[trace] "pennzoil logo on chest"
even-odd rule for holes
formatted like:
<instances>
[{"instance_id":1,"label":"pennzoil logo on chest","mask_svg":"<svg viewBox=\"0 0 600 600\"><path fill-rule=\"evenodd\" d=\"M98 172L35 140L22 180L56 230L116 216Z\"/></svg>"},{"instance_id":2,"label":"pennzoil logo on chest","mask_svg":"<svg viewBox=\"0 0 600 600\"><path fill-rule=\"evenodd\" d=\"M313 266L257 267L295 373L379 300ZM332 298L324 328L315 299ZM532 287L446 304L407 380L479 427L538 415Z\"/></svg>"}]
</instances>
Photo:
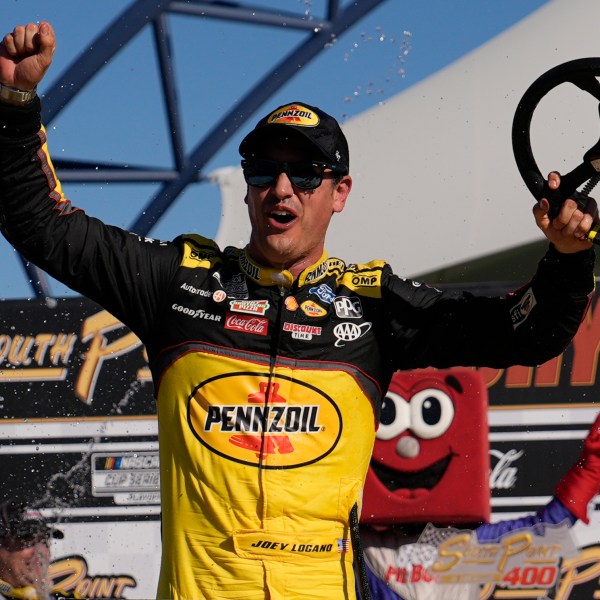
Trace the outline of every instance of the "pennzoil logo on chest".
<instances>
[{"instance_id":1,"label":"pennzoil logo on chest","mask_svg":"<svg viewBox=\"0 0 600 600\"><path fill-rule=\"evenodd\" d=\"M198 386L189 398L188 407L188 421L194 434L205 447L226 459L260 468L295 468L319 461L330 453L338 443L342 427L342 420L340 410L331 398L314 386L285 376L239 372L209 379Z\"/></svg>"}]
</instances>

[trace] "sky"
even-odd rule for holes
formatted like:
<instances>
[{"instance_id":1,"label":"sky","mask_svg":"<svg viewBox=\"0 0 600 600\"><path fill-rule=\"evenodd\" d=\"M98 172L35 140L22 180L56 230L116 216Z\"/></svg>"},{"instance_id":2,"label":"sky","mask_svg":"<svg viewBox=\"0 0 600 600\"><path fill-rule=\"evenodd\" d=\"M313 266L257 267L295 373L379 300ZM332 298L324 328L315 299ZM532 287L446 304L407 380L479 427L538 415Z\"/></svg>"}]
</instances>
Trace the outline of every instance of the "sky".
<instances>
[{"instance_id":1,"label":"sky","mask_svg":"<svg viewBox=\"0 0 600 600\"><path fill-rule=\"evenodd\" d=\"M303 67L214 155L205 172L239 163L238 143L260 117L283 103L300 100L322 107L342 123L377 107L470 52L545 4L549 0L386 0L349 30L329 43L317 57ZM48 127L50 153L56 158L86 160L170 168L173 163L156 59L150 28L146 27L99 71ZM191 152L201 139L256 82L306 37L307 33L280 27L262 27L180 15L168 16L186 152ZM89 52L91 42L133 2L125 0L1 0L0 29L2 36L18 24L49 20L58 34L54 63L38 89L43 99L44 92L82 52ZM159 188L153 184L104 184L66 183L63 188L73 204L111 224L128 228ZM171 239L183 232L196 232L210 237L216 234L220 216L219 188L208 182L190 185L149 234L154 238ZM26 298L33 294L18 255L4 239L0 238L1 299ZM309 21L324 17L326 0L239 0L239 5L280 9ZM57 282L51 281L53 296L73 295L69 290ZM348 6L350 0L341 0L341 7Z\"/></svg>"}]
</instances>

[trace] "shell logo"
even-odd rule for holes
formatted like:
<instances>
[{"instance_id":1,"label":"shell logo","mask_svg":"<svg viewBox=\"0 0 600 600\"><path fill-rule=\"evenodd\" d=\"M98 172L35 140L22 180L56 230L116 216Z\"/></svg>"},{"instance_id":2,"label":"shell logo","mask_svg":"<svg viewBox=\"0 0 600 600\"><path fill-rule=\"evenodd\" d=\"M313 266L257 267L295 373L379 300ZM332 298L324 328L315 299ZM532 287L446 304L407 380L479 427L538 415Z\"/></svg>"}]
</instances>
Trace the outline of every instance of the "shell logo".
<instances>
[{"instance_id":1,"label":"shell logo","mask_svg":"<svg viewBox=\"0 0 600 600\"><path fill-rule=\"evenodd\" d=\"M188 421L195 436L205 447L222 457L243 464L265 468L298 468L321 460L335 448L341 435L342 421L340 410L331 398L313 385L282 375L275 375L238 372L212 378L198 385L190 397L188 404Z\"/></svg>"},{"instance_id":2,"label":"shell logo","mask_svg":"<svg viewBox=\"0 0 600 600\"><path fill-rule=\"evenodd\" d=\"M297 104L291 104L281 108L269 115L267 122L269 124L283 124L299 126L313 127L318 125L320 121L318 115L313 111L304 106Z\"/></svg>"}]
</instances>

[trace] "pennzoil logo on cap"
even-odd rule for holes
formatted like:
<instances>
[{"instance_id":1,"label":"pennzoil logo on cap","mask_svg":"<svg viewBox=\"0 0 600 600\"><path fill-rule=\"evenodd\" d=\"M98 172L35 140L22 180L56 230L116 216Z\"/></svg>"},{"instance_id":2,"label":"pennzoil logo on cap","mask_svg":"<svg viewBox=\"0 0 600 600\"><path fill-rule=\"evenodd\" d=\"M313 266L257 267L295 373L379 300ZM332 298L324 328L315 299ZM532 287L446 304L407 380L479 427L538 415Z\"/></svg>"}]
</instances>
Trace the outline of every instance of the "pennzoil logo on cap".
<instances>
[{"instance_id":1,"label":"pennzoil logo on cap","mask_svg":"<svg viewBox=\"0 0 600 600\"><path fill-rule=\"evenodd\" d=\"M320 120L317 114L312 110L300 104L290 104L274 111L267 119L267 124L282 124L299 126L312 127L319 125Z\"/></svg>"}]
</instances>

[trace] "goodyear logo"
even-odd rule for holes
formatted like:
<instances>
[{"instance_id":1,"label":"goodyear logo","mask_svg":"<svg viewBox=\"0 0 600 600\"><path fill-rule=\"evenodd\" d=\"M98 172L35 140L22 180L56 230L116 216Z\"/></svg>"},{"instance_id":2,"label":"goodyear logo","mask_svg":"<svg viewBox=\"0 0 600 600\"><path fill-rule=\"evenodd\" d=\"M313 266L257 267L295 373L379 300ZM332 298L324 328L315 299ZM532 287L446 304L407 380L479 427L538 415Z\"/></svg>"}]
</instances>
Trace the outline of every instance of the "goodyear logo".
<instances>
[{"instance_id":1,"label":"goodyear logo","mask_svg":"<svg viewBox=\"0 0 600 600\"><path fill-rule=\"evenodd\" d=\"M266 468L295 468L319 461L333 450L338 442L342 429L341 413L332 399L321 391L309 384L283 376L263 374L236 373L211 379L197 387L191 396L188 407L189 422L196 437L210 450L225 458L244 464Z\"/></svg>"},{"instance_id":2,"label":"goodyear logo","mask_svg":"<svg viewBox=\"0 0 600 600\"><path fill-rule=\"evenodd\" d=\"M313 127L318 125L320 120L317 114L313 111L299 104L292 104L281 108L274 112L268 117L267 122L269 124L286 124L291 125Z\"/></svg>"}]
</instances>

